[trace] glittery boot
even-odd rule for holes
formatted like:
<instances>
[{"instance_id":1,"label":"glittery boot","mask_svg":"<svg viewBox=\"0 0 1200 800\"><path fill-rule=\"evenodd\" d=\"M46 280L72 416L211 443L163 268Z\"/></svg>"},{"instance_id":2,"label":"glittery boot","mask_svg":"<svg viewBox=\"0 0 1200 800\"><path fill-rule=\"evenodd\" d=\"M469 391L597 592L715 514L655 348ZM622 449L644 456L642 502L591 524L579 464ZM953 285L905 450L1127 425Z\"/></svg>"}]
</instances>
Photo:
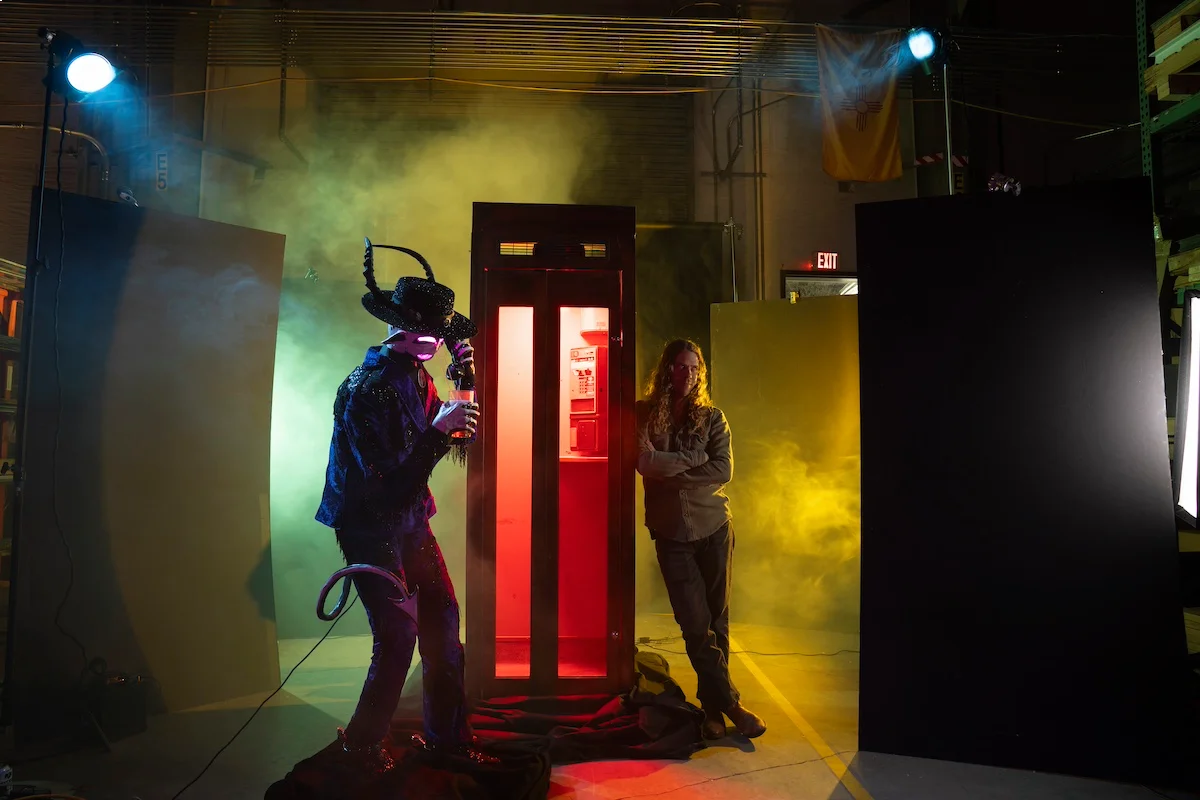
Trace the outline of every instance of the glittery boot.
<instances>
[{"instance_id":1,"label":"glittery boot","mask_svg":"<svg viewBox=\"0 0 1200 800\"><path fill-rule=\"evenodd\" d=\"M425 755L436 760L455 762L455 761L468 763L472 765L484 766L500 764L499 759L488 755L476 749L474 739L469 743L451 745L434 743L429 741L421 734L412 734L412 745Z\"/></svg>"},{"instance_id":2,"label":"glittery boot","mask_svg":"<svg viewBox=\"0 0 1200 800\"><path fill-rule=\"evenodd\" d=\"M347 740L345 729L338 727L338 740L341 745L341 754L343 763L347 764L354 772L366 777L379 777L390 771L394 766L394 762L384 747L384 743L377 743L367 746L354 745Z\"/></svg>"}]
</instances>

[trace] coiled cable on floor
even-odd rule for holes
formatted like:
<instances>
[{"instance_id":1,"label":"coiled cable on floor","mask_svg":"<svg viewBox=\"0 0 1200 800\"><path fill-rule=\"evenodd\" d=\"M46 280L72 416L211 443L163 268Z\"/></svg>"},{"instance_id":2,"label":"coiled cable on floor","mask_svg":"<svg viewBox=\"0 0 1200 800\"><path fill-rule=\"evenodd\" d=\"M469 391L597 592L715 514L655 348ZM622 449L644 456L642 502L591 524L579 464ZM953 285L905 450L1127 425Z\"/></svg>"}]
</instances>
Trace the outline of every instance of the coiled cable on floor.
<instances>
[{"instance_id":1,"label":"coiled cable on floor","mask_svg":"<svg viewBox=\"0 0 1200 800\"><path fill-rule=\"evenodd\" d=\"M326 622L335 621L342 612L350 593L351 585L350 577L355 574L372 574L387 580L401 592L400 602L408 602L417 594L410 590L402 577L384 568L366 564L352 564L333 573L323 587L320 593L316 610L318 618ZM326 613L325 606L328 595L339 580L343 581L340 596L332 611Z\"/></svg>"}]
</instances>

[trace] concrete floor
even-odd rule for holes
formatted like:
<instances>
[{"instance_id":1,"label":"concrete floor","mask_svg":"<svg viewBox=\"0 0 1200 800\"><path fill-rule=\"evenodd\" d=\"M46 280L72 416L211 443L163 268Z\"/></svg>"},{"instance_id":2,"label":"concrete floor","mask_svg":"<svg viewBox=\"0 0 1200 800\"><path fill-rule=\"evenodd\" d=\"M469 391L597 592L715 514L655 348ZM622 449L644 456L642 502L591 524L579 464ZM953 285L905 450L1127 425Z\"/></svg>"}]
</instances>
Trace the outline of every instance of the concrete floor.
<instances>
[{"instance_id":1,"label":"concrete floor","mask_svg":"<svg viewBox=\"0 0 1200 800\"><path fill-rule=\"evenodd\" d=\"M767 735L753 743L732 738L717 743L684 762L615 762L582 764L555 769L551 797L561 800L627 800L650 797L671 800L915 800L1014 798L1025 800L1142 800L1190 797L1180 793L994 768L857 753L857 653L828 656L796 655L857 649L856 636L734 624L733 673L746 705L758 711L770 725ZM313 654L184 798L260 799L269 784L285 775L292 765L326 745L354 707L369 656L370 642L366 637L330 638ZM87 800L168 800L190 781L241 726L265 696L257 696L153 719L148 733L116 744L112 753L82 751L17 768L16 782L49 781L45 789L70 792ZM671 617L662 615L639 617L637 632L668 658L674 675L691 697L696 686ZM286 673L312 646L316 640L281 641L281 663Z\"/></svg>"}]
</instances>

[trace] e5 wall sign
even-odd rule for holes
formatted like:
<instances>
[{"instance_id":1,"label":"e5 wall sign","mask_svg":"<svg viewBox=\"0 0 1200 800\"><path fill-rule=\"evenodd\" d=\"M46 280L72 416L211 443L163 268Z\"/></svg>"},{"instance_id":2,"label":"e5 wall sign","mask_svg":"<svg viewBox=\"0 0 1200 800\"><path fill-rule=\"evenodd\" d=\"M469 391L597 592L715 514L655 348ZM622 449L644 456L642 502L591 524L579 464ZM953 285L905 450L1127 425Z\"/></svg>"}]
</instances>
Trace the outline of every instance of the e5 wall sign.
<instances>
[{"instance_id":1,"label":"e5 wall sign","mask_svg":"<svg viewBox=\"0 0 1200 800\"><path fill-rule=\"evenodd\" d=\"M836 271L838 268L838 254L834 252L815 251L813 255L812 263L815 270L820 271Z\"/></svg>"},{"instance_id":2,"label":"e5 wall sign","mask_svg":"<svg viewBox=\"0 0 1200 800\"><path fill-rule=\"evenodd\" d=\"M168 151L164 150L156 151L155 158L155 185L157 190L161 192L167 190L168 186Z\"/></svg>"}]
</instances>

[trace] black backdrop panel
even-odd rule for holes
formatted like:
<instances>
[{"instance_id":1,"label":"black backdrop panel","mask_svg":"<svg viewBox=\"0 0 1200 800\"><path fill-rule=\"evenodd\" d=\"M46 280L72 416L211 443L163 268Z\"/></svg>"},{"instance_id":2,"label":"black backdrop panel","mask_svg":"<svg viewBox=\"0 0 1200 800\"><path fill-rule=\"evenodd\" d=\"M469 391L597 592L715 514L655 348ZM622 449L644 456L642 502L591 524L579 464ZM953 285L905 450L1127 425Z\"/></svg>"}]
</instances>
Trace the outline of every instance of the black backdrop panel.
<instances>
[{"instance_id":1,"label":"black backdrop panel","mask_svg":"<svg viewBox=\"0 0 1200 800\"><path fill-rule=\"evenodd\" d=\"M284 237L270 233L70 194L46 193L43 250L48 264L31 302L35 328L31 355L25 499L14 561L11 691L19 740L33 741L62 731L51 704L69 699L88 658L102 657L112 671L152 676L168 711L177 711L271 690L279 680L269 542L269 498L271 407Z\"/></svg>"},{"instance_id":2,"label":"black backdrop panel","mask_svg":"<svg viewBox=\"0 0 1200 800\"><path fill-rule=\"evenodd\" d=\"M862 456L862 626L860 747L870 751L1130 779L1163 777L1185 653L1167 439L1149 188L1140 180L1003 195L944 197L857 206L860 289Z\"/></svg>"}]
</instances>

